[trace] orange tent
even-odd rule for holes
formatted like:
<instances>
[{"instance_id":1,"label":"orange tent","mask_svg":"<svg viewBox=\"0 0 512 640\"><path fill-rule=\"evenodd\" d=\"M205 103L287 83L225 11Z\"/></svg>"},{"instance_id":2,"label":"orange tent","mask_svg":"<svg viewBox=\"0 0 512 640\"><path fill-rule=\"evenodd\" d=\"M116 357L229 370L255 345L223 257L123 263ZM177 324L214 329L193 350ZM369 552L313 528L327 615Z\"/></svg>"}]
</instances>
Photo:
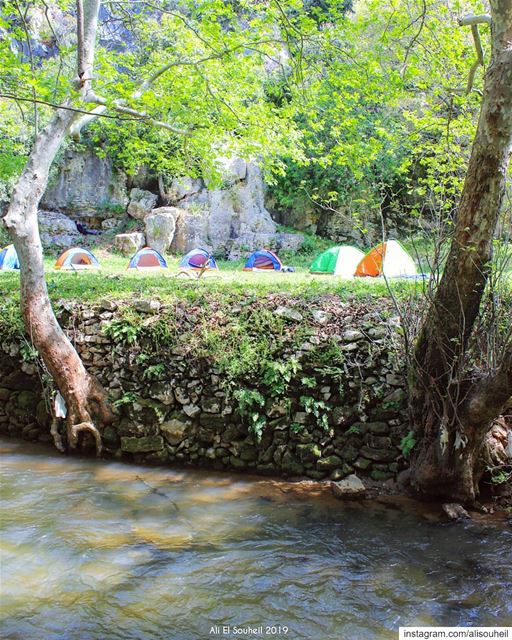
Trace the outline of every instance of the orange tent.
<instances>
[{"instance_id":1,"label":"orange tent","mask_svg":"<svg viewBox=\"0 0 512 640\"><path fill-rule=\"evenodd\" d=\"M354 275L359 277L364 276L376 277L384 275L387 277L412 276L417 274L416 266L413 260L399 242L392 240L384 243L381 243L368 252L358 265Z\"/></svg>"},{"instance_id":2,"label":"orange tent","mask_svg":"<svg viewBox=\"0 0 512 640\"><path fill-rule=\"evenodd\" d=\"M67 250L59 256L54 266L55 269L60 270L71 270L94 269L99 269L100 266L95 256L88 250L84 248L76 247Z\"/></svg>"}]
</instances>

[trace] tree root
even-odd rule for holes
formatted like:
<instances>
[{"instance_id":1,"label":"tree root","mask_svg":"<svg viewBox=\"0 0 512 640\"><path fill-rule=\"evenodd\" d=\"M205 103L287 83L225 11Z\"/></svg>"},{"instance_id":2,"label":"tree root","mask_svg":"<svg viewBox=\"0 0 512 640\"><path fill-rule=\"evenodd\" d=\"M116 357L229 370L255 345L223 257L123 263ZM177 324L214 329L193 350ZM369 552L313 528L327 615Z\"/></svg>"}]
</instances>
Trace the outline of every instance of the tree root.
<instances>
[{"instance_id":1,"label":"tree root","mask_svg":"<svg viewBox=\"0 0 512 640\"><path fill-rule=\"evenodd\" d=\"M70 448L75 449L78 441L78 434L83 431L89 432L94 436L96 445L96 455L99 457L102 451L102 443L101 436L98 430L92 422L83 422L76 424L68 425L68 440Z\"/></svg>"},{"instance_id":2,"label":"tree root","mask_svg":"<svg viewBox=\"0 0 512 640\"><path fill-rule=\"evenodd\" d=\"M53 418L51 425L50 432L54 442L55 446L59 452L64 453L65 451L65 447L63 443L62 438L58 430L59 422L59 418Z\"/></svg>"}]
</instances>

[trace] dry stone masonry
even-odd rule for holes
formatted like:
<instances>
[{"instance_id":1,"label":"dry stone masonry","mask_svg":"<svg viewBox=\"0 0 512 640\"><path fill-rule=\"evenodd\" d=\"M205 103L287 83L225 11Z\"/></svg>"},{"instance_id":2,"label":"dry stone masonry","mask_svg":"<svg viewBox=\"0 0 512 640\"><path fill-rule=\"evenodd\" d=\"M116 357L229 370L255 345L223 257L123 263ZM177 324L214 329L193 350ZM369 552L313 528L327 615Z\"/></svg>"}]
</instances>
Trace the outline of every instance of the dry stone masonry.
<instances>
[{"instance_id":1,"label":"dry stone masonry","mask_svg":"<svg viewBox=\"0 0 512 640\"><path fill-rule=\"evenodd\" d=\"M405 465L399 444L408 432L403 376L395 357L398 345L398 319L382 308L370 310L362 304L340 302L332 296L312 301L297 301L278 296L263 303L284 329L280 337L269 335L269 341L281 340L273 357L274 363L297 363L280 377L254 377L227 385L224 374L214 357L190 351L201 320L201 309L190 307L190 303L167 305L157 300L141 299L135 302L106 300L94 306L66 303L61 309L61 320L78 349L89 371L95 374L108 389L117 413L117 421L102 432L106 455L138 462L228 469L254 473L339 481L349 478L338 490L357 494L359 488L352 475L384 480L394 477ZM27 360L27 351L19 343L6 341L0 348L0 433L32 440L50 441L48 399L42 392L36 362ZM157 348L149 356L144 342L158 322L166 322L172 310L172 332L188 337ZM252 416L244 409L242 388L247 397L256 392L264 399L255 405L262 427L258 435L252 427ZM138 338L130 335L123 320L127 308L140 319ZM248 301L222 309L221 318L240 315Z\"/></svg>"}]
</instances>

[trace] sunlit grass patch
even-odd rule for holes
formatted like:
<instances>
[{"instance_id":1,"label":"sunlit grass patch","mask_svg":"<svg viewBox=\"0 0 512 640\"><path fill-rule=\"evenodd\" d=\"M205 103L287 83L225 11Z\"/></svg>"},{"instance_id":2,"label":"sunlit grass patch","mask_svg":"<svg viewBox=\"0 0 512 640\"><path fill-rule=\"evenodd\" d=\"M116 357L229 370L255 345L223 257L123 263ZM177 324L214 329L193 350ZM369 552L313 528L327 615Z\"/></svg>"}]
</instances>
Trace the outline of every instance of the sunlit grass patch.
<instances>
[{"instance_id":1,"label":"sunlit grass patch","mask_svg":"<svg viewBox=\"0 0 512 640\"><path fill-rule=\"evenodd\" d=\"M168 269L148 272L127 270L128 258L100 249L94 252L101 264L101 270L74 272L54 270L55 258L45 258L48 288L52 300L65 299L92 302L105 297L120 298L136 296L155 296L163 301L178 299L193 301L207 296L236 298L253 296L258 297L279 294L308 298L325 295L339 295L342 299L389 296L388 288L384 279L364 278L344 280L330 276L311 275L305 266L296 267L295 273L277 272L243 272L243 261L235 262L219 261L219 271L199 279L177 278L179 258L168 258ZM19 273L2 273L0 277L0 290L3 296L18 298L19 293ZM404 280L392 280L388 282L393 292L400 295L416 289L421 283ZM296 266L289 260L290 266Z\"/></svg>"}]
</instances>

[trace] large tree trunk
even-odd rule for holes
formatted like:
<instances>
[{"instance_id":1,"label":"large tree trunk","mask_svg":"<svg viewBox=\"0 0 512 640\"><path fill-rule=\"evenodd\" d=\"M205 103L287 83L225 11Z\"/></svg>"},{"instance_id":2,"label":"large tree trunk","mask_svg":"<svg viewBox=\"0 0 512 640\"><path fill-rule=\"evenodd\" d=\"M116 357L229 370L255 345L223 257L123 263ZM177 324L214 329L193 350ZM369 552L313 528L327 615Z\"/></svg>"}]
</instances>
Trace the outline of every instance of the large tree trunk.
<instances>
[{"instance_id":1,"label":"large tree trunk","mask_svg":"<svg viewBox=\"0 0 512 640\"><path fill-rule=\"evenodd\" d=\"M68 412L67 417L68 443L72 448L77 444L78 431L85 430L92 432L96 440L97 450L101 451L101 439L94 422L107 423L112 419L105 393L98 381L87 373L78 354L58 323L51 306L45 280L42 247L38 229L37 208L47 184L49 169L75 115L72 111L63 109L57 111L46 128L39 133L27 163L16 185L4 222L18 253L21 267L21 308L27 334L39 353L66 402Z\"/></svg>"},{"instance_id":2,"label":"large tree trunk","mask_svg":"<svg viewBox=\"0 0 512 640\"><path fill-rule=\"evenodd\" d=\"M411 377L411 414L417 441L411 472L412 483L423 494L470 502L475 499L481 468L481 449L492 419L496 417L512 393L511 354L505 354L501 367L490 378L476 382L471 379L466 360L467 346L479 314L492 256L492 242L503 198L512 140L512 2L508 0L492 0L492 59L486 74L481 111L446 267L417 339Z\"/></svg>"},{"instance_id":3,"label":"large tree trunk","mask_svg":"<svg viewBox=\"0 0 512 640\"><path fill-rule=\"evenodd\" d=\"M45 279L42 246L39 233L37 214L38 206L47 185L49 170L61 145L77 114L65 103L53 116L46 128L37 134L29 159L16 185L4 222L17 251L21 267L21 308L27 334L39 353L67 405L67 427L68 443L71 448L76 447L79 431L91 432L96 440L97 453L101 452L101 437L95 423L108 424L113 417L108 404L106 394L99 382L87 372L78 354L58 323L50 303ZM99 0L77 0L77 73L76 86L85 102L92 89L92 81ZM52 430L58 446L59 436Z\"/></svg>"}]
</instances>

